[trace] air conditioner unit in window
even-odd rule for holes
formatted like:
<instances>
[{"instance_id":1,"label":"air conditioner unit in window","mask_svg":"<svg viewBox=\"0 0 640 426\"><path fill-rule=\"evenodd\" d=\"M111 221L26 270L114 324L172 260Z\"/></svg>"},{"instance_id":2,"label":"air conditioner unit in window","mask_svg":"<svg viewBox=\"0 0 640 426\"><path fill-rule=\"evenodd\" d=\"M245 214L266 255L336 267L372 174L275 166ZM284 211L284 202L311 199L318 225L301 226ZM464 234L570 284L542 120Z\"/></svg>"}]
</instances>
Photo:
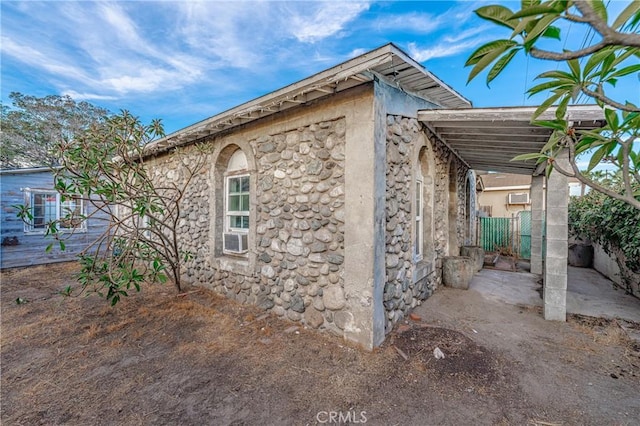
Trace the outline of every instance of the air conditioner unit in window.
<instances>
[{"instance_id":1,"label":"air conditioner unit in window","mask_svg":"<svg viewBox=\"0 0 640 426\"><path fill-rule=\"evenodd\" d=\"M530 203L529 194L530 193L509 193L508 196L508 204L528 204Z\"/></svg>"},{"instance_id":2,"label":"air conditioner unit in window","mask_svg":"<svg viewBox=\"0 0 640 426\"><path fill-rule=\"evenodd\" d=\"M246 253L248 250L248 238L247 234L243 233L223 233L223 242L224 252L237 254Z\"/></svg>"}]
</instances>

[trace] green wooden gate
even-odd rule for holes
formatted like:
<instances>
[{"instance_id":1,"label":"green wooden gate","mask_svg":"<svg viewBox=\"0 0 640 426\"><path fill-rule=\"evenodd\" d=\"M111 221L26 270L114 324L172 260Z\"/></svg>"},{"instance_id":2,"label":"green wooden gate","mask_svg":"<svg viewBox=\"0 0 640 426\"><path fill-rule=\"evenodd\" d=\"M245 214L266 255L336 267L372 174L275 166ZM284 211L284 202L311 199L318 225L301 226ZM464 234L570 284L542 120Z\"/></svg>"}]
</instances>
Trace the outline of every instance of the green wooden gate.
<instances>
[{"instance_id":1,"label":"green wooden gate","mask_svg":"<svg viewBox=\"0 0 640 426\"><path fill-rule=\"evenodd\" d=\"M516 249L513 244L513 223L516 218L505 218L479 217L479 245L486 251L512 250Z\"/></svg>"},{"instance_id":2,"label":"green wooden gate","mask_svg":"<svg viewBox=\"0 0 640 426\"><path fill-rule=\"evenodd\" d=\"M523 211L518 213L519 226L520 232L520 251L519 256L524 259L531 259L531 211Z\"/></svg>"}]
</instances>

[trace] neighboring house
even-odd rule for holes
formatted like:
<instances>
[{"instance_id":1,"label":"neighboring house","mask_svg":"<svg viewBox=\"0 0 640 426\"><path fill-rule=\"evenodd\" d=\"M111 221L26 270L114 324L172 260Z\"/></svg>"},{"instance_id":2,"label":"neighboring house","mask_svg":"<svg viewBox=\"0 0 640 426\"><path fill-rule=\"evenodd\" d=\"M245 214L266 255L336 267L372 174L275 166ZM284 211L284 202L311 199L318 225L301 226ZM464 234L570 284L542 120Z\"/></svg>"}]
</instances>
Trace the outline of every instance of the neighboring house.
<instances>
[{"instance_id":1,"label":"neighboring house","mask_svg":"<svg viewBox=\"0 0 640 426\"><path fill-rule=\"evenodd\" d=\"M62 200L60 194L54 190L53 173L49 167L7 170L0 170L1 199L0 262L1 269L74 260L80 251L84 249L101 233L107 229L105 223L97 219L83 221L59 222L59 228L64 231L66 249L60 250L58 244L54 244L51 251L45 252L46 247L54 240L45 237L47 223L63 218L70 211L76 214L87 214L88 205L81 199ZM26 222L17 217L18 210L15 205L28 205L33 219Z\"/></svg>"},{"instance_id":2,"label":"neighboring house","mask_svg":"<svg viewBox=\"0 0 640 426\"><path fill-rule=\"evenodd\" d=\"M498 173L478 172L478 175L482 182L483 190L478 192L479 215L489 217L507 217L516 216L520 211L531 211L531 201L530 192L532 176L530 175L507 173ZM574 178L568 178L569 196L578 196L583 195L590 189Z\"/></svg>"},{"instance_id":3,"label":"neighboring house","mask_svg":"<svg viewBox=\"0 0 640 426\"><path fill-rule=\"evenodd\" d=\"M490 217L510 217L522 211L526 211L531 210L530 190L531 184L531 175L514 174L506 173L479 173L479 176L482 181L483 189L478 195L478 200L480 215Z\"/></svg>"}]
</instances>

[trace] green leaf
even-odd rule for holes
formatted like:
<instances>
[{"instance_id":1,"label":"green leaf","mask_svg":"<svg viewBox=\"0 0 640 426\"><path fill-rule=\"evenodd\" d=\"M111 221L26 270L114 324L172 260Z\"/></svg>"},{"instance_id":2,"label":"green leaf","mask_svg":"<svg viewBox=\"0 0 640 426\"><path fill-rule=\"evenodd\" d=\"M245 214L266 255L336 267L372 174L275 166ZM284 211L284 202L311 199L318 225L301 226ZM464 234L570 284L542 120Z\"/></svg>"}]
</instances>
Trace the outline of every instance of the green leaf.
<instances>
[{"instance_id":1,"label":"green leaf","mask_svg":"<svg viewBox=\"0 0 640 426\"><path fill-rule=\"evenodd\" d=\"M65 245L64 241L60 240L59 243L60 250L63 251L66 249L66 243Z\"/></svg>"},{"instance_id":2,"label":"green leaf","mask_svg":"<svg viewBox=\"0 0 640 426\"><path fill-rule=\"evenodd\" d=\"M554 92L554 94L544 101L535 111L532 116L532 120L534 120L538 117L552 105L562 96L565 94L562 92Z\"/></svg>"},{"instance_id":3,"label":"green leaf","mask_svg":"<svg viewBox=\"0 0 640 426\"><path fill-rule=\"evenodd\" d=\"M573 59L568 61L567 62L567 63L572 73L572 76L577 80L579 80L581 76L581 70L580 65L578 59Z\"/></svg>"},{"instance_id":4,"label":"green leaf","mask_svg":"<svg viewBox=\"0 0 640 426\"><path fill-rule=\"evenodd\" d=\"M489 52L482 57L472 69L469 74L467 82L468 83L485 68L499 56L507 49L510 48L506 45L495 46L495 49Z\"/></svg>"},{"instance_id":5,"label":"green leaf","mask_svg":"<svg viewBox=\"0 0 640 426\"><path fill-rule=\"evenodd\" d=\"M599 65L601 64L605 57L611 53L612 49L610 48L606 48L599 51L590 56L584 68L583 72L585 76L591 77L590 72Z\"/></svg>"},{"instance_id":6,"label":"green leaf","mask_svg":"<svg viewBox=\"0 0 640 426\"><path fill-rule=\"evenodd\" d=\"M564 89L563 92L567 92L567 91L575 86L575 82L567 81L552 80L544 83L539 84L531 88L527 91L530 95L530 96L541 92L550 89L554 89L559 90Z\"/></svg>"},{"instance_id":7,"label":"green leaf","mask_svg":"<svg viewBox=\"0 0 640 426\"><path fill-rule=\"evenodd\" d=\"M562 131L562 132L566 131L567 123L565 120L540 120L538 121L532 121L532 124L542 127L550 128L556 130Z\"/></svg>"},{"instance_id":8,"label":"green leaf","mask_svg":"<svg viewBox=\"0 0 640 426\"><path fill-rule=\"evenodd\" d=\"M519 48L511 49L511 50L500 58L494 65L489 72L487 76L487 80L486 81L487 85L498 76L520 50Z\"/></svg>"},{"instance_id":9,"label":"green leaf","mask_svg":"<svg viewBox=\"0 0 640 426\"><path fill-rule=\"evenodd\" d=\"M558 19L558 16L551 15L547 15L538 20L536 24L531 31L527 33L524 42L529 43L533 42L549 27L551 23Z\"/></svg>"},{"instance_id":10,"label":"green leaf","mask_svg":"<svg viewBox=\"0 0 640 426\"><path fill-rule=\"evenodd\" d=\"M526 17L541 15L546 15L550 13L558 13L558 11L548 5L536 5L531 7L525 8L516 13L511 16L512 19L516 19Z\"/></svg>"},{"instance_id":11,"label":"green leaf","mask_svg":"<svg viewBox=\"0 0 640 426\"><path fill-rule=\"evenodd\" d=\"M602 161L602 160L607 153L607 145L604 145L595 151L591 158L587 168L586 171L589 172Z\"/></svg>"},{"instance_id":12,"label":"green leaf","mask_svg":"<svg viewBox=\"0 0 640 426\"><path fill-rule=\"evenodd\" d=\"M638 72L640 72L640 64L633 64L635 65L630 65L621 69L616 71L609 75L609 78L619 77L627 75Z\"/></svg>"},{"instance_id":13,"label":"green leaf","mask_svg":"<svg viewBox=\"0 0 640 426\"><path fill-rule=\"evenodd\" d=\"M511 161L525 161L534 159L538 159L541 157L547 157L543 154L538 152L539 153L532 153L522 154L515 157L510 160Z\"/></svg>"},{"instance_id":14,"label":"green leaf","mask_svg":"<svg viewBox=\"0 0 640 426\"><path fill-rule=\"evenodd\" d=\"M618 116L616 110L611 109L609 108L605 108L604 111L606 121L610 128L613 132L616 132L618 128Z\"/></svg>"},{"instance_id":15,"label":"green leaf","mask_svg":"<svg viewBox=\"0 0 640 426\"><path fill-rule=\"evenodd\" d=\"M550 79L565 79L572 82L576 80L575 79L574 75L568 72L564 71L554 70L555 71L550 71L544 72L538 75L535 79L547 78Z\"/></svg>"},{"instance_id":16,"label":"green leaf","mask_svg":"<svg viewBox=\"0 0 640 426\"><path fill-rule=\"evenodd\" d=\"M542 37L555 39L557 40L561 40L561 29L558 27L554 26L550 26L543 32Z\"/></svg>"},{"instance_id":17,"label":"green leaf","mask_svg":"<svg viewBox=\"0 0 640 426\"><path fill-rule=\"evenodd\" d=\"M565 96L560 102L557 108L555 113L556 117L558 120L562 120L565 118L568 104L571 99L569 96Z\"/></svg>"},{"instance_id":18,"label":"green leaf","mask_svg":"<svg viewBox=\"0 0 640 426\"><path fill-rule=\"evenodd\" d=\"M49 243L45 249L45 252L48 253L52 250L53 246L53 243Z\"/></svg>"},{"instance_id":19,"label":"green leaf","mask_svg":"<svg viewBox=\"0 0 640 426\"><path fill-rule=\"evenodd\" d=\"M486 20L488 20L503 26L513 29L515 28L515 22L511 21L511 18L513 14L511 10L506 7L498 5L491 5L478 8L475 12L478 16Z\"/></svg>"},{"instance_id":20,"label":"green leaf","mask_svg":"<svg viewBox=\"0 0 640 426\"><path fill-rule=\"evenodd\" d=\"M512 40L503 39L499 40L492 41L481 46L472 53L469 57L464 66L466 67L472 65L476 64L486 55L496 49L504 47L503 51L517 44L517 43Z\"/></svg>"}]
</instances>

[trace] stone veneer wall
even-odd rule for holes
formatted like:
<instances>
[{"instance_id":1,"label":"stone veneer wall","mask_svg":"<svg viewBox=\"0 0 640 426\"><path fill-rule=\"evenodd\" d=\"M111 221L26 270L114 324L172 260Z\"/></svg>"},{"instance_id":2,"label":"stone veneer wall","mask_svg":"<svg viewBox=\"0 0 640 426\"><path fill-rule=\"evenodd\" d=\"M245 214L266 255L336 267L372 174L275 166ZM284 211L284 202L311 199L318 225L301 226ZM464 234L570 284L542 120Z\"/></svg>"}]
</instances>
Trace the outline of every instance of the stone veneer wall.
<instances>
[{"instance_id":1,"label":"stone veneer wall","mask_svg":"<svg viewBox=\"0 0 640 426\"><path fill-rule=\"evenodd\" d=\"M192 182L182 203L179 231L182 247L194 255L186 266L184 281L210 288L242 303L251 303L293 320L302 320L312 328L324 328L341 335L349 316L343 309L346 305L343 280L344 242L344 160L346 120L340 119L325 121L277 134L264 136L248 141L252 151L244 154L254 157L257 168L251 179L257 179L251 219L256 221L256 235L250 235L249 247L256 255L254 268L223 268L215 261L209 233L211 217L209 197L216 197L216 203L223 203L223 193L216 194L212 183L216 158L212 155L207 165ZM155 178L162 184L183 180L183 171L179 163L199 154L192 148L187 148L183 160L176 155L160 157L154 163ZM234 260L226 255L223 264L233 265ZM225 143L224 137L208 143Z\"/></svg>"},{"instance_id":2,"label":"stone veneer wall","mask_svg":"<svg viewBox=\"0 0 640 426\"><path fill-rule=\"evenodd\" d=\"M411 309L429 297L441 283L442 266L441 259L447 255L448 239L448 219L449 163L455 168L458 203L458 210L456 227L459 246L464 238L465 185L467 169L451 152L445 145L436 140L431 144L436 170L430 170L433 180L433 235L423 237L434 239L434 259L426 258L416 264L413 258L414 237L412 231L414 220L412 208L414 201L415 184L413 167L418 164L415 155L418 151L416 147L424 137L422 126L416 119L399 116L387 115L386 212L386 233L385 237L386 253L386 280L383 299L387 315L385 331L390 332L394 324L407 315ZM417 268L423 272L416 274Z\"/></svg>"}]
</instances>

